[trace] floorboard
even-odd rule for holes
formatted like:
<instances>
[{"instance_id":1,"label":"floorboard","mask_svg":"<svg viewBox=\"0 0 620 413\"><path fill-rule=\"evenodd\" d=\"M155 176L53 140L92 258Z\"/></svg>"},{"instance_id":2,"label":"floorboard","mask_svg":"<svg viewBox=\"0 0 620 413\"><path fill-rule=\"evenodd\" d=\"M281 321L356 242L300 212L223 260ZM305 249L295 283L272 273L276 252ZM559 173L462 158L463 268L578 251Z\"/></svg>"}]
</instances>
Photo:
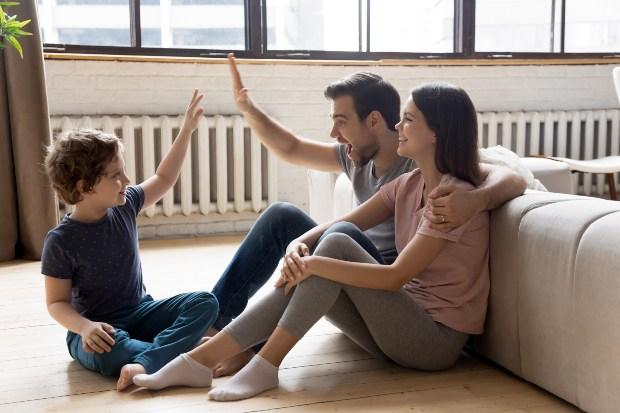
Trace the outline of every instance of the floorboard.
<instances>
[{"instance_id":1,"label":"floorboard","mask_svg":"<svg viewBox=\"0 0 620 413\"><path fill-rule=\"evenodd\" d=\"M137 388L121 394L115 391L115 380L85 370L71 359L67 352L64 339L66 332L51 319L45 309L43 283L39 262L14 261L0 264L0 361L2 371L0 378L0 413L67 412L226 412L278 412L283 413L314 412L465 412L548 413L573 412L577 409L543 390L485 362L463 355L455 367L447 371L431 373L405 369L373 358L358 347L327 322L320 321L285 359L280 372L280 387L249 400L230 403L208 402L205 389L172 388L157 392ZM239 245L240 237L214 237L202 239L143 241L141 247L144 277L149 293L158 298L194 290L210 290ZM214 386L226 382L227 377L214 380Z\"/></svg>"}]
</instances>

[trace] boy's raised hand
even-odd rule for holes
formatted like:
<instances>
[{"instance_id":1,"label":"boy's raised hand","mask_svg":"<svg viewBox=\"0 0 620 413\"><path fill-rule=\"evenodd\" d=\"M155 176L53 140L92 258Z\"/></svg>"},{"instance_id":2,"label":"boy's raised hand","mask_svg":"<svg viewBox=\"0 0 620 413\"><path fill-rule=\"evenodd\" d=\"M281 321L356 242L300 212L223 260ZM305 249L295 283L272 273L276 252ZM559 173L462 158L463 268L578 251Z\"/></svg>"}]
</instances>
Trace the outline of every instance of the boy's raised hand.
<instances>
[{"instance_id":1,"label":"boy's raised hand","mask_svg":"<svg viewBox=\"0 0 620 413\"><path fill-rule=\"evenodd\" d=\"M199 94L197 89L195 89L192 96L191 100L185 112L184 118L183 120L182 129L191 134L198 126L198 124L204 112L203 108L199 106L200 102L204 96L203 94Z\"/></svg>"},{"instance_id":2,"label":"boy's raised hand","mask_svg":"<svg viewBox=\"0 0 620 413\"><path fill-rule=\"evenodd\" d=\"M232 79L233 93L237 107L243 113L250 111L254 105L253 102L249 96L248 91L243 85L240 74L238 70L235 58L233 53L229 53L228 56L230 74Z\"/></svg>"}]
</instances>

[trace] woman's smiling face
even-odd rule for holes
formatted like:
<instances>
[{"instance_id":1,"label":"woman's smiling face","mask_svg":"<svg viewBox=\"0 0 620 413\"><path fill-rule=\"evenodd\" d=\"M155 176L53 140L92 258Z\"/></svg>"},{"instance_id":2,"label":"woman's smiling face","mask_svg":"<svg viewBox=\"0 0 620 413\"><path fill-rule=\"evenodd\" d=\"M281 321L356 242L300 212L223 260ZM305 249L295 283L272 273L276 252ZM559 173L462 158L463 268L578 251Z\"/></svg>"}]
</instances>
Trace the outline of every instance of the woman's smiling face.
<instances>
[{"instance_id":1,"label":"woman's smiling face","mask_svg":"<svg viewBox=\"0 0 620 413\"><path fill-rule=\"evenodd\" d=\"M411 97L408 97L400 122L396 126L399 136L398 154L401 156L415 159L418 157L426 155L430 153L434 154L435 149L436 135L434 131L430 129L423 114L416 106Z\"/></svg>"}]
</instances>

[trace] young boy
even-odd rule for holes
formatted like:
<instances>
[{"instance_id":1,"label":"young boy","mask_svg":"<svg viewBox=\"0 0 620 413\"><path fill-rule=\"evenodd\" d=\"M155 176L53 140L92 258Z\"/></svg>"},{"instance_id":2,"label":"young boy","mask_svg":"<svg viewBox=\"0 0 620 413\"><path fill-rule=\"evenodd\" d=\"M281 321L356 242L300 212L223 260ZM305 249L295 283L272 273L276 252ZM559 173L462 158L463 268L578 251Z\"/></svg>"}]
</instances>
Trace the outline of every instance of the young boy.
<instances>
[{"instance_id":1,"label":"young boy","mask_svg":"<svg viewBox=\"0 0 620 413\"><path fill-rule=\"evenodd\" d=\"M141 209L156 203L176 182L193 132L196 128L203 112L199 104L203 97L195 89L178 135L169 151L160 164L155 175L136 186L130 186L124 167L121 142L117 137L94 130L78 130L61 137L50 146L45 166L54 188L64 201L75 206L74 212L65 216L59 225L47 234L42 255L42 272L45 276L46 302L49 314L68 330L67 343L70 355L86 368L107 375L119 375L117 391L127 388L136 374L154 372L178 355L191 349L214 322L218 314L218 300L207 291L182 294L163 300L154 300L144 289L138 246L136 218Z\"/></svg>"}]
</instances>

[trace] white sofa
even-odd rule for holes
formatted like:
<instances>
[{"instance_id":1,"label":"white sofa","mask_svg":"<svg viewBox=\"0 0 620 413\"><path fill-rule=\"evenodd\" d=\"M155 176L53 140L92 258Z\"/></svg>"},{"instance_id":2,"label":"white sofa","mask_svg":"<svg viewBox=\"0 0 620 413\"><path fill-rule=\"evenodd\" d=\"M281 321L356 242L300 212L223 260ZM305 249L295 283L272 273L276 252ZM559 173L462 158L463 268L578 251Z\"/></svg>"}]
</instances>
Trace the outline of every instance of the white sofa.
<instances>
[{"instance_id":1,"label":"white sofa","mask_svg":"<svg viewBox=\"0 0 620 413\"><path fill-rule=\"evenodd\" d=\"M523 378L551 392L586 411L593 412L617 412L620 408L620 280L620 257L617 253L620 245L620 202L564 194L535 192L514 199L492 213L490 255L491 292L485 333L474 341L476 351Z\"/></svg>"},{"instance_id":2,"label":"white sofa","mask_svg":"<svg viewBox=\"0 0 620 413\"><path fill-rule=\"evenodd\" d=\"M475 351L519 376L551 392L586 411L593 412L616 412L620 410L620 248L620 202L557 193L531 191L494 210L491 216L491 238L490 253L491 293L485 333L473 340ZM327 195L325 190L314 190L324 206L333 199L333 213L339 215L355 204L348 178L341 176L336 182L333 192ZM549 182L544 176L536 175L546 186L567 185L567 181ZM324 209L325 219L330 214Z\"/></svg>"}]
</instances>

